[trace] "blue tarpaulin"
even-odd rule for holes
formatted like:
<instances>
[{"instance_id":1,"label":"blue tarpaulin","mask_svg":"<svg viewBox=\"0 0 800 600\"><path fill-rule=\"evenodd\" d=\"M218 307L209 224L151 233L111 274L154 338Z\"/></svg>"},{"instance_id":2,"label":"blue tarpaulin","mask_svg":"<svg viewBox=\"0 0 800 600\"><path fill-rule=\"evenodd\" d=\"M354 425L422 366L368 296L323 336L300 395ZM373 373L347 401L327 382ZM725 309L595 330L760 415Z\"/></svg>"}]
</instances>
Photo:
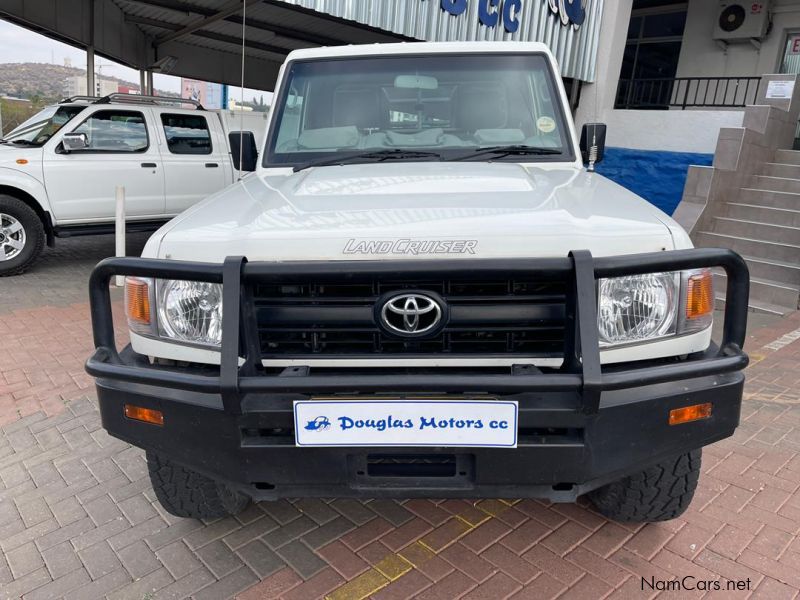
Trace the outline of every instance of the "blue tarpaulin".
<instances>
[{"instance_id":1,"label":"blue tarpaulin","mask_svg":"<svg viewBox=\"0 0 800 600\"><path fill-rule=\"evenodd\" d=\"M605 151L604 159L597 167L597 172L623 186L649 201L671 216L681 199L689 165L712 165L713 154L685 153L629 149L609 146Z\"/></svg>"}]
</instances>

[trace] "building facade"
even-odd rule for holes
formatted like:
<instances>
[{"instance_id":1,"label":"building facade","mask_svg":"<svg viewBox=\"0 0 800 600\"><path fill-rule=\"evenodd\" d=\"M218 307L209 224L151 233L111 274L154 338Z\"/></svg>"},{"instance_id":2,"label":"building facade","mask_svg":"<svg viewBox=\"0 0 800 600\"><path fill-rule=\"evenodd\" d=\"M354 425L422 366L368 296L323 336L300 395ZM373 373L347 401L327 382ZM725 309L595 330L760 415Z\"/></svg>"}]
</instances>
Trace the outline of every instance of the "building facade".
<instances>
[{"instance_id":1,"label":"building facade","mask_svg":"<svg viewBox=\"0 0 800 600\"><path fill-rule=\"evenodd\" d=\"M582 86L576 117L577 122L607 122L609 151L602 172L654 202L670 214L680 200L689 164L710 165L721 127L741 127L745 106L755 103L764 84L761 77L771 73L800 73L800 0L747 1L727 0L618 0L605 5L600 29L595 80Z\"/></svg>"}]
</instances>

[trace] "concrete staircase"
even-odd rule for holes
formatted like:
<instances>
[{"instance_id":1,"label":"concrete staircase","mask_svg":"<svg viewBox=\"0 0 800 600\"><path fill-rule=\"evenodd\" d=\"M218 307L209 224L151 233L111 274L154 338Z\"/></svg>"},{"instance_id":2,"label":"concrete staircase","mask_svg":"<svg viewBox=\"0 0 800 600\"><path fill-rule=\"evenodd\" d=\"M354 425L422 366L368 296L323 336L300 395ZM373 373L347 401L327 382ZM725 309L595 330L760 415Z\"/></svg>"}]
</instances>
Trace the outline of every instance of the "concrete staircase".
<instances>
[{"instance_id":1,"label":"concrete staircase","mask_svg":"<svg viewBox=\"0 0 800 600\"><path fill-rule=\"evenodd\" d=\"M797 309L800 298L800 151L776 150L771 162L766 162L744 181L744 185L729 195L720 210L693 235L698 246L732 248L744 257L751 272L751 310L782 315ZM725 281L724 271L715 272L718 296L724 297Z\"/></svg>"}]
</instances>

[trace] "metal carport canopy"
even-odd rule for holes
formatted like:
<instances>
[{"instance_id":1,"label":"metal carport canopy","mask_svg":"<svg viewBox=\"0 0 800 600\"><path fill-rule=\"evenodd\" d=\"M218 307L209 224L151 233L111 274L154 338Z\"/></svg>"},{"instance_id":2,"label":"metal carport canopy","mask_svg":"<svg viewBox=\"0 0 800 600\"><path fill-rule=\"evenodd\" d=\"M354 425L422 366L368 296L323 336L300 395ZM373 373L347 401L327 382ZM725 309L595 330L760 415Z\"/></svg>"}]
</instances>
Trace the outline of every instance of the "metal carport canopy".
<instances>
[{"instance_id":1,"label":"metal carport canopy","mask_svg":"<svg viewBox=\"0 0 800 600\"><path fill-rule=\"evenodd\" d=\"M272 91L281 64L291 50L315 46L404 41L412 38L275 0L0 0L0 17L49 37L83 48L94 47L97 54L139 70L145 70L167 57L176 59L168 72L173 75L235 85L241 84L241 65L243 8L246 3L245 87Z\"/></svg>"}]
</instances>

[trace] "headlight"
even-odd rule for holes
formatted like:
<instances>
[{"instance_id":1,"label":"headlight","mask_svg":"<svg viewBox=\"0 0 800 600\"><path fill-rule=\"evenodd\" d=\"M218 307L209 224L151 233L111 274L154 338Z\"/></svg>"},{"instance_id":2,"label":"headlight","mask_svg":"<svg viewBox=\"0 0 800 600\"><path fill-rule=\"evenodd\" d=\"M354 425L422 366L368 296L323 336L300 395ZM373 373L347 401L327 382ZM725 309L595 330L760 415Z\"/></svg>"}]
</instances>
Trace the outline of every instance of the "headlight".
<instances>
[{"instance_id":1,"label":"headlight","mask_svg":"<svg viewBox=\"0 0 800 600\"><path fill-rule=\"evenodd\" d=\"M160 337L182 342L210 346L220 346L222 337L222 285L213 283L176 280L157 280L158 333Z\"/></svg>"},{"instance_id":2,"label":"headlight","mask_svg":"<svg viewBox=\"0 0 800 600\"><path fill-rule=\"evenodd\" d=\"M705 269L691 271L656 273L602 279L598 280L598 328L601 347L605 347L644 342L705 329L712 324L714 297L711 271Z\"/></svg>"}]
</instances>

